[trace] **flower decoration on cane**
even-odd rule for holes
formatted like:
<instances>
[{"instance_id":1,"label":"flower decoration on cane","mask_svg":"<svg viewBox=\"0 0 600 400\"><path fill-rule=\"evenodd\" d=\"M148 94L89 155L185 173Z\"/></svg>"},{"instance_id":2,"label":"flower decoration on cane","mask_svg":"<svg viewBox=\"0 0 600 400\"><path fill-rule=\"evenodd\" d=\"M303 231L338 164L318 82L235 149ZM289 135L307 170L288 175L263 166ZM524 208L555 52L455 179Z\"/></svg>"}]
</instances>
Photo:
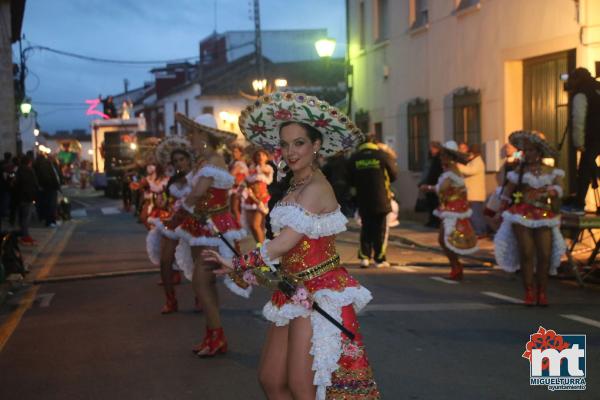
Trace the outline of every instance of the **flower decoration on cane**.
<instances>
[{"instance_id":1,"label":"flower decoration on cane","mask_svg":"<svg viewBox=\"0 0 600 400\"><path fill-rule=\"evenodd\" d=\"M528 359L531 363L532 353L533 349L545 350L546 349L555 349L559 352L570 347L570 343L564 341L564 338L553 330L547 330L540 326L537 332L530 336L530 341L526 343L526 350L522 355L522 357ZM542 360L542 370L547 370L549 367L549 361L547 357ZM566 359L562 358L561 363Z\"/></svg>"}]
</instances>

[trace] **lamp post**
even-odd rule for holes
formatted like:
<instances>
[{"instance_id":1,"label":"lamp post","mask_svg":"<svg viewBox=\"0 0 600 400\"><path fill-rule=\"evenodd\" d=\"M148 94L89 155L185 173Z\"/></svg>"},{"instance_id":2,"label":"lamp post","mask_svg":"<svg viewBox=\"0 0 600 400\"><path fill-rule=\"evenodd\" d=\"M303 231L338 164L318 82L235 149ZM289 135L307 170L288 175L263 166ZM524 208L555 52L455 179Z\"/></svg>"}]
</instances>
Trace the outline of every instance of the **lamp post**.
<instances>
[{"instance_id":1,"label":"lamp post","mask_svg":"<svg viewBox=\"0 0 600 400\"><path fill-rule=\"evenodd\" d=\"M324 58L330 58L333 54L335 50L336 44L336 40L331 38L325 38L318 40L315 44L315 48L319 57Z\"/></svg>"},{"instance_id":2,"label":"lamp post","mask_svg":"<svg viewBox=\"0 0 600 400\"><path fill-rule=\"evenodd\" d=\"M267 86L267 80L265 79L256 79L252 81L252 86L254 90L258 95L262 95L264 90Z\"/></svg>"}]
</instances>

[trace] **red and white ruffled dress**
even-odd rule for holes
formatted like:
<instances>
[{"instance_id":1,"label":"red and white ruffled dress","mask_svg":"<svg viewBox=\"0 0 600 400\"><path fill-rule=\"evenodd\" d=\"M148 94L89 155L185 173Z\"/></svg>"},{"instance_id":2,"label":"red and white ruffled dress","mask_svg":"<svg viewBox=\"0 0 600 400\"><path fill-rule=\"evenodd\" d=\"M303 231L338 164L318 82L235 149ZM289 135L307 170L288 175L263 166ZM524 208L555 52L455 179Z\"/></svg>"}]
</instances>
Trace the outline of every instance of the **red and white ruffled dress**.
<instances>
[{"instance_id":1,"label":"red and white ruffled dress","mask_svg":"<svg viewBox=\"0 0 600 400\"><path fill-rule=\"evenodd\" d=\"M165 210L159 210L150 215L148 222L152 227L147 236L146 241L146 248L148 256L152 264L156 265L160 265L160 245L161 237L164 236L173 240L177 240L180 238L175 231L176 227L183 221L182 217L187 213L180 208L182 200L191 190L190 182L192 175L190 173L186 175L186 182L182 184L174 183L169 186L168 191L168 208Z\"/></svg>"},{"instance_id":2,"label":"red and white ruffled dress","mask_svg":"<svg viewBox=\"0 0 600 400\"><path fill-rule=\"evenodd\" d=\"M537 203L533 200L544 196L544 192L552 189L558 193L558 197L562 197L563 191L557 180L564 176L564 171L556 168L544 167L541 174L537 176L529 172L524 173L521 181L522 189L522 196L519 202L514 204L502 213L502 223L494 238L495 254L497 264L505 271L514 272L520 269L519 260L519 252L516 239L511 224L519 224L529 228L550 227L552 232L552 250L550 262L549 275L556 275L560 261L566 250L566 245L560 230L560 216L552 211L548 205ZM512 171L507 174L507 179L516 186L519 184L519 171Z\"/></svg>"},{"instance_id":3,"label":"red and white ruffled dress","mask_svg":"<svg viewBox=\"0 0 600 400\"><path fill-rule=\"evenodd\" d=\"M477 237L470 220L472 212L467 199L467 191L462 177L453 171L445 171L438 179L436 187L436 192L439 198L439 207L433 213L442 220L444 236L444 243L448 249L457 254L462 255L467 255L478 251L477 242Z\"/></svg>"},{"instance_id":4,"label":"red and white ruffled dress","mask_svg":"<svg viewBox=\"0 0 600 400\"><path fill-rule=\"evenodd\" d=\"M186 277L191 280L194 267L190 246L199 246L216 247L218 252L224 257L230 258L234 256L233 252L215 233L212 227L205 222L207 218L231 245L235 247L236 242L244 238L247 234L236 221L229 209L229 191L233 185L234 179L227 170L206 163L189 181L192 188L201 177L213 178L213 183L206 193L197 203L194 209L188 209L182 222L175 229L177 236L181 239L176 251L177 264L181 267Z\"/></svg>"},{"instance_id":5,"label":"red and white ruffled dress","mask_svg":"<svg viewBox=\"0 0 600 400\"><path fill-rule=\"evenodd\" d=\"M265 318L278 326L285 326L293 319L301 317L310 317L313 333L310 354L314 356L312 368L315 373L313 382L317 389L317 399L378 399L379 394L359 331L359 326L356 315L372 298L370 291L365 288L340 265L335 243L336 234L346 231L347 220L339 208L333 212L319 215L311 213L295 203L278 203L271 212L271 223L275 234L287 226L304 236L288 253L281 257L280 263L282 271L299 277L312 271L308 276L302 277L304 287L322 308L356 335L355 341L351 341L336 327L315 311L286 297L281 291L275 290L270 301L262 308ZM263 259L269 264L273 263L262 250ZM263 250L268 246L266 241Z\"/></svg>"},{"instance_id":6,"label":"red and white ruffled dress","mask_svg":"<svg viewBox=\"0 0 600 400\"><path fill-rule=\"evenodd\" d=\"M248 185L247 190L252 192L253 196L260 202L258 203L246 192L244 196L244 200L241 207L245 210L257 211L258 210L264 214L268 214L268 202L270 198L268 191L268 186L273 182L274 172L273 168L267 163L263 168L267 171L258 171L258 167L254 167L249 170L249 175L245 178Z\"/></svg>"},{"instance_id":7,"label":"red and white ruffled dress","mask_svg":"<svg viewBox=\"0 0 600 400\"><path fill-rule=\"evenodd\" d=\"M230 174L234 176L234 184L232 188L232 192L236 191L239 187L246 179L249 174L249 169L246 163L242 160L234 160L230 165L229 170Z\"/></svg>"}]
</instances>

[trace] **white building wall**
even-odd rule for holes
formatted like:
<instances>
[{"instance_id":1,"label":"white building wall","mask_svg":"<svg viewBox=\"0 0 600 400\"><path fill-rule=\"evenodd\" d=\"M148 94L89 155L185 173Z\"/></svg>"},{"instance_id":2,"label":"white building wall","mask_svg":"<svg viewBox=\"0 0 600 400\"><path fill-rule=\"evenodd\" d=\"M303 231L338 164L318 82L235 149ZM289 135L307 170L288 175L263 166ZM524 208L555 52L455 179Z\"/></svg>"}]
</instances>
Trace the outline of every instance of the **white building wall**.
<instances>
[{"instance_id":1,"label":"white building wall","mask_svg":"<svg viewBox=\"0 0 600 400\"><path fill-rule=\"evenodd\" d=\"M178 124L175 123L175 117L174 104L177 103L177 112L185 114L185 100L188 99L188 116L193 119L200 114L201 108L200 104L197 98L201 92L199 84L193 84L179 91L166 96L159 101L159 104L164 107L164 127L166 135L171 134L171 127L175 127L175 133L181 134L181 129Z\"/></svg>"},{"instance_id":2,"label":"white building wall","mask_svg":"<svg viewBox=\"0 0 600 400\"><path fill-rule=\"evenodd\" d=\"M522 127L522 60L538 56L575 49L577 66L583 66L594 72L594 61L600 61L600 0L580 0L579 23L576 17L576 2L569 0L482 0L479 7L464 13L454 13L457 0L428 0L429 23L427 28L411 33L409 23L412 0L389 1L390 29L387 41L374 43L374 0L349 0L350 29L349 46L350 63L353 67L353 113L362 108L370 112L371 124L382 121L384 137L396 146L401 172L397 185L416 189L402 191L401 208L412 208L417 195L416 186L421 174L408 171L406 106L409 101L417 97L428 99L430 111L430 140L446 141L452 137L452 95L455 90L464 86L481 91L481 115L482 143L496 139L503 143L510 132ZM361 1L365 3L366 45L362 51L359 47L358 10ZM584 46L580 41L580 29L589 44ZM489 176L487 191L493 190L493 177ZM389 73L386 79L383 72L386 65Z\"/></svg>"}]
</instances>

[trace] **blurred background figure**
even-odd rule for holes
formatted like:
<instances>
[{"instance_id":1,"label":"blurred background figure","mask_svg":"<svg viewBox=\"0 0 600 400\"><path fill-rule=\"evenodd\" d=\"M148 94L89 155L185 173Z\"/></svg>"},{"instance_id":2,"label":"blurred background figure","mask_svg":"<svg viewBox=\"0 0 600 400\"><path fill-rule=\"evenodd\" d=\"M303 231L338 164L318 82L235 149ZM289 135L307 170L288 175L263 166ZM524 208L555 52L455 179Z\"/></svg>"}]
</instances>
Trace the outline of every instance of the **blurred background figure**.
<instances>
[{"instance_id":1,"label":"blurred background figure","mask_svg":"<svg viewBox=\"0 0 600 400\"><path fill-rule=\"evenodd\" d=\"M38 190L38 183L34 171L32 167L33 163L32 155L26 155L21 158L19 167L16 172L15 183L15 187L16 201L18 205L18 217L20 232L20 242L25 245L35 245L36 243L31 236L29 232L29 226L34 209L34 203Z\"/></svg>"},{"instance_id":2,"label":"blurred background figure","mask_svg":"<svg viewBox=\"0 0 600 400\"><path fill-rule=\"evenodd\" d=\"M440 142L432 141L429 146L428 161L421 180L418 185L420 187L423 185L435 185L443 171L440 156L441 145ZM425 226L438 229L440 224L440 219L434 215L434 210L438 208L439 202L436 191L428 191L423 194L424 198L424 209L428 214L429 216Z\"/></svg>"},{"instance_id":3,"label":"blurred background figure","mask_svg":"<svg viewBox=\"0 0 600 400\"><path fill-rule=\"evenodd\" d=\"M241 224L241 194L239 193L240 187L244 182L249 172L248 166L246 162L243 147L237 143L230 146L231 152L231 160L229 164L229 172L234 177L235 181L230 193L230 205L232 213L237 222Z\"/></svg>"},{"instance_id":4,"label":"blurred background figure","mask_svg":"<svg viewBox=\"0 0 600 400\"><path fill-rule=\"evenodd\" d=\"M464 178L465 184L467 191L467 198L472 211L471 222L476 233L479 237L487 235L487 227L484 215L484 206L487 195L485 181L485 164L481 156L480 150L479 146L475 144L469 147L466 143L459 143L459 151L468 155L468 160L466 164L457 163L456 166L458 170Z\"/></svg>"},{"instance_id":5,"label":"blurred background figure","mask_svg":"<svg viewBox=\"0 0 600 400\"><path fill-rule=\"evenodd\" d=\"M246 179L247 185L243 206L246 216L247 225L257 243L264 243L265 235L265 217L268 213L268 201L270 197L268 190L268 186L273 182L274 174L274 168L268 163L269 155L263 148L255 151L252 158L253 163L249 170L249 173Z\"/></svg>"},{"instance_id":6,"label":"blurred background figure","mask_svg":"<svg viewBox=\"0 0 600 400\"><path fill-rule=\"evenodd\" d=\"M323 173L331 185L334 191L337 200L340 205L342 213L350 219L355 213L355 208L352 202L352 197L346 174L349 153L339 152L339 153L325 160L322 170Z\"/></svg>"}]
</instances>

